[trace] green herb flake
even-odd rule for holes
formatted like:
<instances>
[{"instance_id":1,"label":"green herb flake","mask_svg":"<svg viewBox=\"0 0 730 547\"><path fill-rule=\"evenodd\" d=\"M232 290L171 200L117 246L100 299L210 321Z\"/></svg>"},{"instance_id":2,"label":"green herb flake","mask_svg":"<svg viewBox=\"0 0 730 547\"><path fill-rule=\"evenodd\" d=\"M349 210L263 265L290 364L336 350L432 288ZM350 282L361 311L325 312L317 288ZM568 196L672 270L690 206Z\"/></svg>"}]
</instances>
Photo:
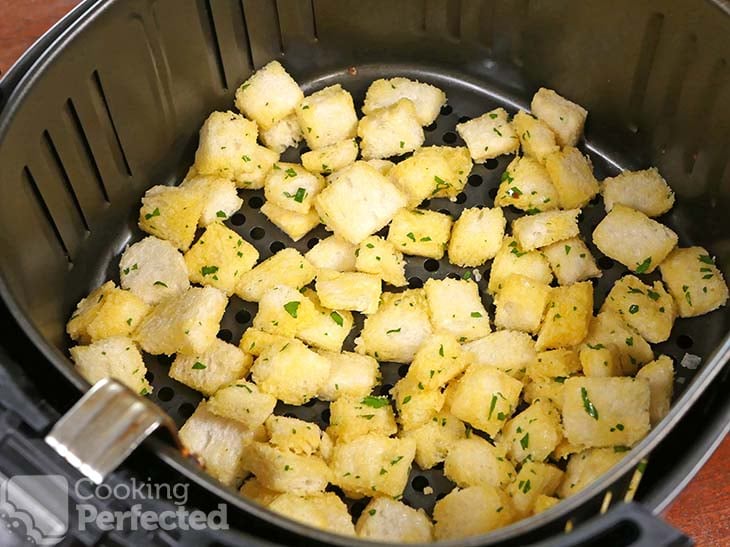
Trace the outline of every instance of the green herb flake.
<instances>
[{"instance_id":1,"label":"green herb flake","mask_svg":"<svg viewBox=\"0 0 730 547\"><path fill-rule=\"evenodd\" d=\"M513 178L510 174L508 170L504 171L502 175L501 174L500 182L504 182L506 181L510 184L512 183L514 179Z\"/></svg>"},{"instance_id":2,"label":"green herb flake","mask_svg":"<svg viewBox=\"0 0 730 547\"><path fill-rule=\"evenodd\" d=\"M367 396L361 400L361 404L376 409L384 407L388 405L389 401L386 397L372 396Z\"/></svg>"},{"instance_id":3,"label":"green herb flake","mask_svg":"<svg viewBox=\"0 0 730 547\"><path fill-rule=\"evenodd\" d=\"M502 137L503 135L499 130L498 128L494 127L493 130L498 136Z\"/></svg>"},{"instance_id":4,"label":"green herb flake","mask_svg":"<svg viewBox=\"0 0 730 547\"><path fill-rule=\"evenodd\" d=\"M158 280L153 283L153 285L158 286L162 286L166 288L168 288L168 286L167 284L163 282Z\"/></svg>"},{"instance_id":5,"label":"green herb flake","mask_svg":"<svg viewBox=\"0 0 730 547\"><path fill-rule=\"evenodd\" d=\"M494 113L489 113L489 117L492 119L496 119L498 116L498 114Z\"/></svg>"},{"instance_id":6,"label":"green herb flake","mask_svg":"<svg viewBox=\"0 0 730 547\"><path fill-rule=\"evenodd\" d=\"M155 208L152 213L149 213L145 214L145 219L148 220L149 220L154 217L159 216L161 215L159 208Z\"/></svg>"},{"instance_id":7,"label":"green herb flake","mask_svg":"<svg viewBox=\"0 0 730 547\"><path fill-rule=\"evenodd\" d=\"M219 268L216 266L204 266L201 268L201 272L203 276L212 275L218 272Z\"/></svg>"},{"instance_id":8,"label":"green herb flake","mask_svg":"<svg viewBox=\"0 0 730 547\"><path fill-rule=\"evenodd\" d=\"M342 327L344 323L342 316L336 311L332 311L330 314L330 318L339 326Z\"/></svg>"},{"instance_id":9,"label":"green herb flake","mask_svg":"<svg viewBox=\"0 0 730 547\"><path fill-rule=\"evenodd\" d=\"M591 345L590 343L589 343L586 345L591 349L596 350L603 349L606 347L602 344Z\"/></svg>"},{"instance_id":10,"label":"green herb flake","mask_svg":"<svg viewBox=\"0 0 730 547\"><path fill-rule=\"evenodd\" d=\"M571 246L566 244L564 247L566 256L567 254L568 256L571 250Z\"/></svg>"},{"instance_id":11,"label":"green herb flake","mask_svg":"<svg viewBox=\"0 0 730 547\"><path fill-rule=\"evenodd\" d=\"M289 168L285 170L285 175L286 173L287 178L293 178L297 176L297 172L292 168Z\"/></svg>"},{"instance_id":12,"label":"green herb flake","mask_svg":"<svg viewBox=\"0 0 730 547\"><path fill-rule=\"evenodd\" d=\"M249 156L245 155L243 155L242 158L243 161L247 163L251 161L251 158Z\"/></svg>"},{"instance_id":13,"label":"green herb flake","mask_svg":"<svg viewBox=\"0 0 730 547\"><path fill-rule=\"evenodd\" d=\"M131 326L132 320L132 318L127 318L126 322L127 324L127 325Z\"/></svg>"},{"instance_id":14,"label":"green herb flake","mask_svg":"<svg viewBox=\"0 0 730 547\"><path fill-rule=\"evenodd\" d=\"M404 149L405 143L405 142L401 140L399 144L401 149Z\"/></svg>"},{"instance_id":15,"label":"green herb flake","mask_svg":"<svg viewBox=\"0 0 730 547\"><path fill-rule=\"evenodd\" d=\"M527 432L520 440L520 446L521 446L523 450L527 449L529 445L529 432Z\"/></svg>"},{"instance_id":16,"label":"green herb flake","mask_svg":"<svg viewBox=\"0 0 730 547\"><path fill-rule=\"evenodd\" d=\"M390 465L393 466L400 462L402 460L404 456L400 455L401 456L398 456L392 460L391 459Z\"/></svg>"},{"instance_id":17,"label":"green herb flake","mask_svg":"<svg viewBox=\"0 0 730 547\"><path fill-rule=\"evenodd\" d=\"M391 329L386 331L386 334L400 333L401 332L401 328L400 327L396 329Z\"/></svg>"},{"instance_id":18,"label":"green herb flake","mask_svg":"<svg viewBox=\"0 0 730 547\"><path fill-rule=\"evenodd\" d=\"M599 418L598 412L596 408L590 400L587 391L585 387L581 387L581 396L583 403L584 409L587 414L596 420L600 419Z\"/></svg>"},{"instance_id":19,"label":"green herb flake","mask_svg":"<svg viewBox=\"0 0 730 547\"><path fill-rule=\"evenodd\" d=\"M439 355L442 357L444 357L444 348L443 344L441 344L439 350Z\"/></svg>"},{"instance_id":20,"label":"green herb flake","mask_svg":"<svg viewBox=\"0 0 730 547\"><path fill-rule=\"evenodd\" d=\"M472 318L480 318L484 316L479 312L474 311L476 312L471 312L471 314L470 314Z\"/></svg>"},{"instance_id":21,"label":"green herb flake","mask_svg":"<svg viewBox=\"0 0 730 547\"><path fill-rule=\"evenodd\" d=\"M404 405L411 401L412 396L408 395L403 399L402 404L403 405Z\"/></svg>"},{"instance_id":22,"label":"green herb flake","mask_svg":"<svg viewBox=\"0 0 730 547\"><path fill-rule=\"evenodd\" d=\"M618 445L613 447L615 453L622 453L630 450L630 447Z\"/></svg>"},{"instance_id":23,"label":"green herb flake","mask_svg":"<svg viewBox=\"0 0 730 547\"><path fill-rule=\"evenodd\" d=\"M630 314L636 314L639 310L639 306L635 304L631 304L633 305L630 305L628 310Z\"/></svg>"},{"instance_id":24,"label":"green herb flake","mask_svg":"<svg viewBox=\"0 0 730 547\"><path fill-rule=\"evenodd\" d=\"M635 273L641 274L646 272L650 266L652 261L651 257L647 257L644 261L636 265L638 266L634 269Z\"/></svg>"},{"instance_id":25,"label":"green herb flake","mask_svg":"<svg viewBox=\"0 0 730 547\"><path fill-rule=\"evenodd\" d=\"M650 289L648 290L647 291L647 296L654 301L656 301L660 298L660 294Z\"/></svg>"},{"instance_id":26,"label":"green herb flake","mask_svg":"<svg viewBox=\"0 0 730 547\"><path fill-rule=\"evenodd\" d=\"M290 301L283 306L285 311L292 317L296 319L298 314L298 310L300 306L300 301Z\"/></svg>"},{"instance_id":27,"label":"green herb flake","mask_svg":"<svg viewBox=\"0 0 730 547\"><path fill-rule=\"evenodd\" d=\"M497 395L492 395L488 417L487 420L491 419L492 414L495 409L497 401Z\"/></svg>"},{"instance_id":28,"label":"green herb flake","mask_svg":"<svg viewBox=\"0 0 730 547\"><path fill-rule=\"evenodd\" d=\"M711 265L714 265L714 261L711 256L707 255L698 255L698 260L703 263Z\"/></svg>"},{"instance_id":29,"label":"green herb flake","mask_svg":"<svg viewBox=\"0 0 730 547\"><path fill-rule=\"evenodd\" d=\"M200 370L205 369L208 367L206 365L198 361L193 364L192 367L193 370Z\"/></svg>"},{"instance_id":30,"label":"green herb flake","mask_svg":"<svg viewBox=\"0 0 730 547\"><path fill-rule=\"evenodd\" d=\"M216 217L221 218L227 218L227 214L224 211L220 210L216 212Z\"/></svg>"},{"instance_id":31,"label":"green herb flake","mask_svg":"<svg viewBox=\"0 0 730 547\"><path fill-rule=\"evenodd\" d=\"M462 278L462 279L467 280L471 279L472 275L472 273L471 271L467 271L463 273Z\"/></svg>"},{"instance_id":32,"label":"green herb flake","mask_svg":"<svg viewBox=\"0 0 730 547\"><path fill-rule=\"evenodd\" d=\"M374 516L377 512L377 510L376 509L372 509L368 511L368 513L370 516Z\"/></svg>"},{"instance_id":33,"label":"green herb flake","mask_svg":"<svg viewBox=\"0 0 730 547\"><path fill-rule=\"evenodd\" d=\"M412 231L406 234L406 237L410 239L414 242L416 241L416 238Z\"/></svg>"},{"instance_id":34,"label":"green herb flake","mask_svg":"<svg viewBox=\"0 0 730 547\"><path fill-rule=\"evenodd\" d=\"M625 342L627 346L633 346L633 337L629 337L625 339Z\"/></svg>"}]
</instances>

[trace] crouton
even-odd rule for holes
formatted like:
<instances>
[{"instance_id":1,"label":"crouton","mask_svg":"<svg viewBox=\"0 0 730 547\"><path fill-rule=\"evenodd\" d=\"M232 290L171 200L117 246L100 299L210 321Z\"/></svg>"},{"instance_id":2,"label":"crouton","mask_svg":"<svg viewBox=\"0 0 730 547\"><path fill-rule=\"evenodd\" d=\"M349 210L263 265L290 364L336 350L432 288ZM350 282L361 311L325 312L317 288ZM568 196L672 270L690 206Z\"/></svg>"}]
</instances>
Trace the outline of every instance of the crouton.
<instances>
[{"instance_id":1,"label":"crouton","mask_svg":"<svg viewBox=\"0 0 730 547\"><path fill-rule=\"evenodd\" d=\"M316 270L312 264L296 250L292 248L285 248L241 276L235 291L240 298L247 301L258 302L263 294L273 287L279 285L287 285L298 289L310 283L315 278Z\"/></svg>"},{"instance_id":2,"label":"crouton","mask_svg":"<svg viewBox=\"0 0 730 547\"><path fill-rule=\"evenodd\" d=\"M410 211L403 209L396 213L390 225L387 239L400 251L406 254L441 259L447 247L453 221L449 215L429 210L417 210Z\"/></svg>"},{"instance_id":3,"label":"crouton","mask_svg":"<svg viewBox=\"0 0 730 547\"><path fill-rule=\"evenodd\" d=\"M278 162L265 178L265 196L268 201L281 208L296 213L305 214L310 211L315 197L325 186L324 179L319 175L311 173L298 164Z\"/></svg>"},{"instance_id":4,"label":"crouton","mask_svg":"<svg viewBox=\"0 0 730 547\"><path fill-rule=\"evenodd\" d=\"M281 155L287 148L298 146L303 137L296 115L293 113L278 121L269 128L261 131L260 136L261 142L268 148Z\"/></svg>"},{"instance_id":5,"label":"crouton","mask_svg":"<svg viewBox=\"0 0 730 547\"><path fill-rule=\"evenodd\" d=\"M473 161L477 163L483 163L488 159L497 157L503 154L509 154L517 152L519 148L519 140L508 120L508 113L502 108L497 108L478 117L456 125L456 131L466 143Z\"/></svg>"},{"instance_id":6,"label":"crouton","mask_svg":"<svg viewBox=\"0 0 730 547\"><path fill-rule=\"evenodd\" d=\"M178 354L169 370L170 377L207 396L211 395L224 386L247 375L253 360L251 355L245 353L237 347L216 338L208 348L200 354L190 355Z\"/></svg>"},{"instance_id":7,"label":"crouton","mask_svg":"<svg viewBox=\"0 0 730 547\"><path fill-rule=\"evenodd\" d=\"M457 280L449 278L439 280L431 278L427 280L424 287L428 302L430 317L435 331L451 334L461 342L470 341L487 335L491 331L488 313L481 301L477 284L471 280Z\"/></svg>"},{"instance_id":8,"label":"crouton","mask_svg":"<svg viewBox=\"0 0 730 547\"><path fill-rule=\"evenodd\" d=\"M331 478L331 473L326 463L319 456L298 454L278 448L264 442L252 442L244 448L243 455L246 468L252 472L263 486L272 490L300 495L304 495L323 492Z\"/></svg>"},{"instance_id":9,"label":"crouton","mask_svg":"<svg viewBox=\"0 0 730 547\"><path fill-rule=\"evenodd\" d=\"M216 415L234 420L243 424L248 430L253 431L260 427L272 414L277 401L275 397L260 390L256 384L239 379L215 391L214 395L207 401L207 409Z\"/></svg>"},{"instance_id":10,"label":"crouton","mask_svg":"<svg viewBox=\"0 0 730 547\"><path fill-rule=\"evenodd\" d=\"M482 338L464 344L463 349L471 355L474 363L478 365L495 367L516 378L521 379L526 369L536 358L535 343L528 333L511 330L500 330L489 334Z\"/></svg>"},{"instance_id":11,"label":"crouton","mask_svg":"<svg viewBox=\"0 0 730 547\"><path fill-rule=\"evenodd\" d=\"M516 474L514 466L507 458L503 447L495 447L484 439L475 435L471 435L468 437L454 442L445 460L444 471L446 477L458 486L463 488L482 485L503 488L513 481Z\"/></svg>"},{"instance_id":12,"label":"crouton","mask_svg":"<svg viewBox=\"0 0 730 547\"><path fill-rule=\"evenodd\" d=\"M197 175L190 178L186 178L180 186L200 192L203 197L203 206L198 225L204 227L215 222L220 222L229 218L241 208L243 201L238 195L234 181L229 179L216 176Z\"/></svg>"},{"instance_id":13,"label":"crouton","mask_svg":"<svg viewBox=\"0 0 730 547\"><path fill-rule=\"evenodd\" d=\"M588 112L582 107L564 98L551 89L540 88L533 97L531 104L532 113L540 120L544 122L552 129L556 136L557 143L562 147L575 145L581 137Z\"/></svg>"},{"instance_id":14,"label":"crouton","mask_svg":"<svg viewBox=\"0 0 730 547\"><path fill-rule=\"evenodd\" d=\"M599 192L599 186L593 174L591 162L579 150L573 147L566 147L561 151L557 151L546 157L546 168L557 191L561 208L568 209L585 207Z\"/></svg>"},{"instance_id":15,"label":"crouton","mask_svg":"<svg viewBox=\"0 0 730 547\"><path fill-rule=\"evenodd\" d=\"M310 172L324 175L328 175L346 167L355 162L359 152L359 148L355 139L347 139L334 144L309 151L301 155L302 165Z\"/></svg>"},{"instance_id":16,"label":"crouton","mask_svg":"<svg viewBox=\"0 0 730 547\"><path fill-rule=\"evenodd\" d=\"M427 126L434 122L438 116L441 108L446 102L446 96L443 91L429 84L416 81L401 77L387 79L379 79L372 82L368 88L362 110L364 114L368 115L379 109L390 106L402 99L409 99L414 105L417 119L421 126Z\"/></svg>"},{"instance_id":17,"label":"crouton","mask_svg":"<svg viewBox=\"0 0 730 547\"><path fill-rule=\"evenodd\" d=\"M316 268L320 270L333 270L341 272L348 272L355 271L356 267L356 253L358 247L334 235L321 240L311 249L305 254L305 258Z\"/></svg>"},{"instance_id":18,"label":"crouton","mask_svg":"<svg viewBox=\"0 0 730 547\"><path fill-rule=\"evenodd\" d=\"M320 390L318 397L326 401L335 401L342 397L365 398L377 384L380 374L378 362L371 357L351 352L336 353L329 351L320 351L319 354L330 362L330 375Z\"/></svg>"},{"instance_id":19,"label":"crouton","mask_svg":"<svg viewBox=\"0 0 730 547\"><path fill-rule=\"evenodd\" d=\"M297 118L304 137L310 149L315 150L338 143L356 136L358 121L351 94L339 85L339 83L320 90L308 96L301 101L296 109Z\"/></svg>"},{"instance_id":20,"label":"crouton","mask_svg":"<svg viewBox=\"0 0 730 547\"><path fill-rule=\"evenodd\" d=\"M365 539L390 543L427 543L432 541L432 523L422 508L417 510L408 506L401 502L384 496L379 496L372 499L362 512L355 527L358 536Z\"/></svg>"},{"instance_id":21,"label":"crouton","mask_svg":"<svg viewBox=\"0 0 730 547\"><path fill-rule=\"evenodd\" d=\"M254 121L265 130L269 129L292 113L304 96L296 81L292 78L278 61L272 61L253 73L237 90L235 96L236 107L246 116Z\"/></svg>"},{"instance_id":22,"label":"crouton","mask_svg":"<svg viewBox=\"0 0 730 547\"><path fill-rule=\"evenodd\" d=\"M378 308L382 287L381 279L376 275L357 272L338 272L330 270L323 270L318 273L315 287L319 298L323 305L329 308L356 311L366 314L374 314Z\"/></svg>"},{"instance_id":23,"label":"crouton","mask_svg":"<svg viewBox=\"0 0 730 547\"><path fill-rule=\"evenodd\" d=\"M149 236L129 246L122 255L119 265L121 286L139 297L148 304L156 304L168 297L184 292L190 286L187 269L183 256L170 242L159 239L153 236Z\"/></svg>"},{"instance_id":24,"label":"crouton","mask_svg":"<svg viewBox=\"0 0 730 547\"><path fill-rule=\"evenodd\" d=\"M578 209L564 210L549 211L519 218L514 221L512 225L513 236L523 250L531 250L550 245L556 242L579 236L577 217L580 212L579 208Z\"/></svg>"},{"instance_id":25,"label":"crouton","mask_svg":"<svg viewBox=\"0 0 730 547\"><path fill-rule=\"evenodd\" d=\"M330 426L326 432L338 443L348 442L362 436L370 434L376 434L388 437L396 433L397 428L393 411L387 398L367 395L363 397L355 396L343 396L332 402L330 406Z\"/></svg>"},{"instance_id":26,"label":"crouton","mask_svg":"<svg viewBox=\"0 0 730 547\"><path fill-rule=\"evenodd\" d=\"M120 381L136 393L146 395L152 392L152 388L145 377L147 370L137 347L130 338L121 336L114 336L83 346L77 346L70 348L70 355L76 366L76 370L92 385L105 378L110 377Z\"/></svg>"},{"instance_id":27,"label":"crouton","mask_svg":"<svg viewBox=\"0 0 730 547\"><path fill-rule=\"evenodd\" d=\"M492 486L481 485L466 488L462 490L456 489L435 504L433 515L435 523L434 528L434 536L437 541L463 538L480 535L505 526L511 523L516 517L509 498L504 492Z\"/></svg>"},{"instance_id":28,"label":"crouton","mask_svg":"<svg viewBox=\"0 0 730 547\"><path fill-rule=\"evenodd\" d=\"M492 294L498 293L502 286L505 279L511 274L516 273L545 284L551 284L553 277L548 260L540 252L523 250L517 242L511 237L505 237L495 257L491 267L488 287L488 291Z\"/></svg>"},{"instance_id":29,"label":"crouton","mask_svg":"<svg viewBox=\"0 0 730 547\"><path fill-rule=\"evenodd\" d=\"M406 263L402 254L394 244L378 236L369 236L359 244L355 252L355 267L358 271L379 276L385 282L397 287L404 286L408 283L405 277L405 271Z\"/></svg>"},{"instance_id":30,"label":"crouton","mask_svg":"<svg viewBox=\"0 0 730 547\"><path fill-rule=\"evenodd\" d=\"M535 347L540 350L577 345L586 337L593 312L593 285L589 282L582 282L564 287L556 287L551 289L543 323Z\"/></svg>"},{"instance_id":31,"label":"crouton","mask_svg":"<svg viewBox=\"0 0 730 547\"><path fill-rule=\"evenodd\" d=\"M657 359L643 366L638 372L636 377L645 379L649 382L650 392L650 421L652 427L656 426L669 412L673 393L674 373L672 357L664 355L660 355Z\"/></svg>"},{"instance_id":32,"label":"crouton","mask_svg":"<svg viewBox=\"0 0 730 547\"><path fill-rule=\"evenodd\" d=\"M512 125L520 141L521 148L524 154L544 164L546 157L551 153L560 149L556 142L556 135L548 125L543 121L535 118L526 112L521 110L513 116Z\"/></svg>"},{"instance_id":33,"label":"crouton","mask_svg":"<svg viewBox=\"0 0 730 547\"><path fill-rule=\"evenodd\" d=\"M529 157L516 157L507 167L502 176L495 200L495 205L503 207L511 205L521 210L526 211L531 214L555 209L559 207L559 201L558 192L553 183L548 172L543 165L536 160Z\"/></svg>"},{"instance_id":34,"label":"crouton","mask_svg":"<svg viewBox=\"0 0 730 547\"><path fill-rule=\"evenodd\" d=\"M464 424L458 419L446 412L440 412L430 420L415 428L401 433L402 437L414 439L416 443L416 452L415 461L422 470L430 469L439 463L445 460L451 448L457 440L465 438L466 432Z\"/></svg>"},{"instance_id":35,"label":"crouton","mask_svg":"<svg viewBox=\"0 0 730 547\"><path fill-rule=\"evenodd\" d=\"M300 331L312 325L317 314L314 304L309 298L294 288L283 285L273 287L263 294L259 302L258 312L254 317L252 326L257 329L283 336L290 337L297 336Z\"/></svg>"},{"instance_id":36,"label":"crouton","mask_svg":"<svg viewBox=\"0 0 730 547\"><path fill-rule=\"evenodd\" d=\"M189 188L161 186L154 186L147 191L142 199L138 225L144 231L152 235L168 241L180 250L185 251L189 248L194 238L204 205L203 197L200 192Z\"/></svg>"},{"instance_id":37,"label":"crouton","mask_svg":"<svg viewBox=\"0 0 730 547\"><path fill-rule=\"evenodd\" d=\"M550 292L549 286L518 274L512 274L503 281L501 289L494 299L496 309L495 314L495 324L498 328L511 329L532 333L536 333L540 328Z\"/></svg>"},{"instance_id":38,"label":"crouton","mask_svg":"<svg viewBox=\"0 0 730 547\"><path fill-rule=\"evenodd\" d=\"M569 285L576 282L602 276L602 272L598 267L589 249L580 237L573 237L544 247L540 250L547 258L560 285Z\"/></svg>"},{"instance_id":39,"label":"crouton","mask_svg":"<svg viewBox=\"0 0 730 547\"><path fill-rule=\"evenodd\" d=\"M402 155L414 151L423 144L425 137L422 127L418 120L417 113L414 103L407 99L401 99L391 105L374 110L362 118L358 125L357 134L361 139L361 152L364 159L379 159Z\"/></svg>"},{"instance_id":40,"label":"crouton","mask_svg":"<svg viewBox=\"0 0 730 547\"><path fill-rule=\"evenodd\" d=\"M603 189L602 191L606 212L610 212L617 203L641 212L650 217L660 216L669 211L675 203L674 193L656 168L638 171L624 171L615 177L606 178L602 183Z\"/></svg>"},{"instance_id":41,"label":"crouton","mask_svg":"<svg viewBox=\"0 0 730 547\"><path fill-rule=\"evenodd\" d=\"M462 210L461 214L454 224L448 248L448 256L450 262L462 267L475 267L483 265L486 261L495 257L501 245L504 236L506 221L502 209L497 207L491 209L475 207Z\"/></svg>"}]
</instances>

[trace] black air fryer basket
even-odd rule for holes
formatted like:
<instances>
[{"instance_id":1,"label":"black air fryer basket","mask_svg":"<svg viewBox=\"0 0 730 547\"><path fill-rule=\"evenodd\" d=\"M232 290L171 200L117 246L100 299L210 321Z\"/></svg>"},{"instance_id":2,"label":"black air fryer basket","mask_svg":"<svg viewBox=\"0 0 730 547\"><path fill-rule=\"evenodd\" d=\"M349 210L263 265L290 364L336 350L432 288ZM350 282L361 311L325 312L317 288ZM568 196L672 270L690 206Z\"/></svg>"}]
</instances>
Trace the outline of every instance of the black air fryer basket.
<instances>
[{"instance_id":1,"label":"black air fryer basket","mask_svg":"<svg viewBox=\"0 0 730 547\"><path fill-rule=\"evenodd\" d=\"M75 9L28 52L0 84L0 294L14 321L4 326L0 342L7 354L0 355L0 405L10 409L0 423L0 473L18 472L23 461L38 473L72 473L40 440L47 429L88 387L67 358L66 322L77 301L108 278L118 279L117 262L124 245L142 236L136 224L140 198L152 184L178 184L193 161L199 127L211 111L231 109L235 89L254 70L277 58L308 93L339 82L360 102L371 80L401 75L432 83L447 92L448 103L435 123L427 128L427 144L460 143L454 125L500 105L512 112L527 106L538 86L552 87L590 111L583 149L590 155L599 180L622 170L657 166L676 192L678 204L663 220L679 234L683 246L701 244L717 255L718 267L730 278L730 165L727 154L730 144L730 4L723 0L594 0L359 0L88 0ZM655 350L675 358L675 402L670 414L614 468L593 485L549 511L489 535L450 543L454 545L630 545L683 545L683 538L650 515L661 512L709 455L727 430L730 407L727 402L730 317L725 307L699 319L677 321L671 338ZM109 482L123 482L140 473L194 484L194 504L229 503L232 532L192 534L170 538L114 536L110 542L204 545L287 543L353 545L357 540L328 534L281 518L249 502L205 475L162 437L152 437ZM291 242L261 215L262 191L246 191L244 208L226 223L251 241L264 259ZM492 205L501 174L511 158L503 157L475 167L464 192L455 201L431 200L428 207L454 214L464 206ZM192 412L200 395L167 377L168 359L148 358L147 363L155 390L152 397L180 426ZM446 486L438 472L414 470L404 496L413 506L430 509ZM255 305L232 298L218 336L235 344L255 313ZM429 278L463 273L447 263L411 258L406 272L412 287ZM604 274L597 286L598 303L623 271L593 247ZM652 453L635 504L621 503L636 466ZM580 222L583 233L590 233L602 215L601 202L586 207ZM295 410L299 417L323 423L327 405L318 403ZM294 245L303 252L327 233L320 227ZM402 374L397 365L383 365L384 391ZM607 491L613 494L608 512L599 515ZM89 545L100 537L88 534L79 540ZM300 151L289 150L283 159L296 160ZM702 357L698 368L687 353ZM568 520L575 531L562 536Z\"/></svg>"}]
</instances>

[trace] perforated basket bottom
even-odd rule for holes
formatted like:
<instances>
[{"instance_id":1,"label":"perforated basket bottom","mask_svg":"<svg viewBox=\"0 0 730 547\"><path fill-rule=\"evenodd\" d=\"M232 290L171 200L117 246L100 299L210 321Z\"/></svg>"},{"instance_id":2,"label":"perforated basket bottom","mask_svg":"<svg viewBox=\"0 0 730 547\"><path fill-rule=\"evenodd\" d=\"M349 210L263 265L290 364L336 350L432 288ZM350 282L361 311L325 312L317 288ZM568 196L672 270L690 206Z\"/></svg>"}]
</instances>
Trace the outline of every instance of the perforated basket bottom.
<instances>
[{"instance_id":1,"label":"perforated basket bottom","mask_svg":"<svg viewBox=\"0 0 730 547\"><path fill-rule=\"evenodd\" d=\"M301 84L306 93L339 82L354 95L356 102L362 98L369 83L378 78L400 75L432 83L447 92L448 102L435 123L426 128L426 145L465 145L455 131L455 124L500 106L514 114L518 107L526 108L529 102L510 98L490 87L424 70L379 65L331 74L319 75ZM295 244L259 211L264 202L263 191L242 191L244 206L225 223L257 248L263 260L285 247L294 247L303 253L330 234L321 225ZM696 371L679 365L687 351L706 357L721 337L721 321L712 321L717 312L699 319L677 321L671 337L667 342L654 346L655 352L670 355L675 361L675 398L680 394ZM465 207L493 206L501 175L514 156L503 156L474 167L464 191L453 202L447 199L434 199L423 203L422 207L450 214L455 219ZM154 386L153 399L170 414L179 426L191 415L201 398L200 394L171 379L167 374L172 358L149 356L144 357L149 371L148 378ZM604 275L594 281L596 311L617 278L627 273L626 269L601 253L592 243L591 232L605 214L602 201L597 198L584 209L580 219L581 232ZM442 465L423 472L414 464L403 498L411 506L431 511L435 502L455 487L444 475ZM450 264L446 258L439 261L417 257L407 257L407 277L411 288L421 287L427 278L461 277L466 270ZM243 301L234 296L230 300L219 334L220 339L236 344L256 313L257 304ZM324 429L329 421L329 403L314 400L301 407L279 404L274 412L314 422ZM590 155L597 180L618 174L621 167L633 163L608 151L595 151L589 141L581 149ZM407 371L407 365L381 363L382 384L375 389L378 394L385 394ZM482 276L478 283L487 311L494 317L493 301L486 291L490 267L489 263L477 269ZM683 246L703 243L688 240L676 218L670 213L663 221L678 233ZM362 325L363 317L356 314L356 326L343 348L352 352L354 338ZM285 152L281 161L296 161L305 148ZM351 503L355 518L368 500ZM508 222L518 216L517 210L505 209ZM108 271L117 271L118 256L109 267ZM654 281L658 273L643 277ZM385 285L384 290L394 291L393 287ZM138 232L136 240L144 236Z\"/></svg>"}]
</instances>

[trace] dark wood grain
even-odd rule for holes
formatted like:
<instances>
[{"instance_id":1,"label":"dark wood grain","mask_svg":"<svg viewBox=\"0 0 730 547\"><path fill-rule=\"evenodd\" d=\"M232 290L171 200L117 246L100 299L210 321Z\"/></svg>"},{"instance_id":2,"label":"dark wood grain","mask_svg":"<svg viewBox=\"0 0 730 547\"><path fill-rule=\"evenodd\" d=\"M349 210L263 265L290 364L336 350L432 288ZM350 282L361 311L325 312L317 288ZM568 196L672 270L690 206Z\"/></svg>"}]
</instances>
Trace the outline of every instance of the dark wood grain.
<instances>
[{"instance_id":1,"label":"dark wood grain","mask_svg":"<svg viewBox=\"0 0 730 547\"><path fill-rule=\"evenodd\" d=\"M699 547L723 547L730 544L730 438L726 438L714 455L673 504L665 517L668 521L694 538ZM28 47L55 22L77 4L77 0L0 0L3 5L0 9L0 70L3 74L21 54Z\"/></svg>"}]
</instances>

